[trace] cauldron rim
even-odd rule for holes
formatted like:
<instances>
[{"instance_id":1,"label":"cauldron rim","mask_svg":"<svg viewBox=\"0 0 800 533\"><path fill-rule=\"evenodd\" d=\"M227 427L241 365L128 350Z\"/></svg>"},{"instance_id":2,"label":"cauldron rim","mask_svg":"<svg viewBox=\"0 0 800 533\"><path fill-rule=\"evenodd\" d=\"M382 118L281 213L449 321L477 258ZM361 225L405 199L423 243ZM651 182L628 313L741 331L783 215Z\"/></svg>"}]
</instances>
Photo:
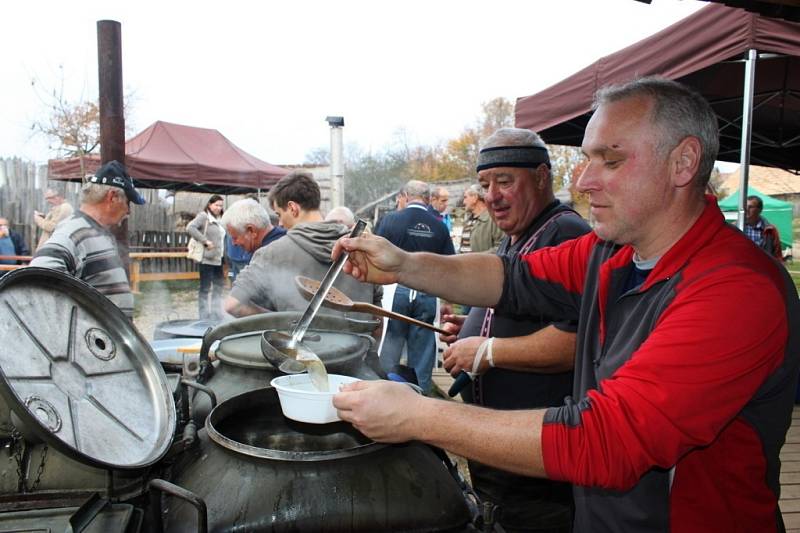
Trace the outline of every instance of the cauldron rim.
<instances>
[{"instance_id":1,"label":"cauldron rim","mask_svg":"<svg viewBox=\"0 0 800 533\"><path fill-rule=\"evenodd\" d=\"M308 451L289 451L257 447L236 441L220 433L215 425L220 423L239 409L240 406L252 406L252 398L259 395L270 394L274 395L274 403L278 406L277 392L272 386L248 391L230 398L217 405L208 415L205 422L205 428L210 439L216 444L231 451L252 457L279 461L298 462L328 461L358 456L379 450L387 446L373 441L344 449Z\"/></svg>"}]
</instances>

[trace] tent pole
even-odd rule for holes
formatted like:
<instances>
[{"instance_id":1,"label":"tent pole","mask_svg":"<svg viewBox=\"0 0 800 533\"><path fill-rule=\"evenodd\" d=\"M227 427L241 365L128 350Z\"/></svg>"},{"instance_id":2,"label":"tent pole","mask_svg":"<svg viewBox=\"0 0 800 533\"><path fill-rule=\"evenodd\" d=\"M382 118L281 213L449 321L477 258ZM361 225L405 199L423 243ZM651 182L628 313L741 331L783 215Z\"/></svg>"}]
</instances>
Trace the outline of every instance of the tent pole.
<instances>
[{"instance_id":1,"label":"tent pole","mask_svg":"<svg viewBox=\"0 0 800 533\"><path fill-rule=\"evenodd\" d=\"M737 225L743 231L746 215L747 196L749 176L750 155L752 132L752 117L755 71L758 52L754 49L749 49L745 63L745 71L743 93L743 106L740 156L740 180Z\"/></svg>"}]
</instances>

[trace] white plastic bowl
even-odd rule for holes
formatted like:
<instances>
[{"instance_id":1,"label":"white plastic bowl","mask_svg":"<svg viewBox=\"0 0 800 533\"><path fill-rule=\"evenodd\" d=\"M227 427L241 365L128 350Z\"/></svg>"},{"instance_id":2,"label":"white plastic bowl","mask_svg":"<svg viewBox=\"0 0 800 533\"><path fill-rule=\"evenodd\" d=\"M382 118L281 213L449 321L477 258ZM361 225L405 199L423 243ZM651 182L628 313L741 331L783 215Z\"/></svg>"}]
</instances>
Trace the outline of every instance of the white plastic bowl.
<instances>
[{"instance_id":1,"label":"white plastic bowl","mask_svg":"<svg viewBox=\"0 0 800 533\"><path fill-rule=\"evenodd\" d=\"M307 373L278 376L269 383L277 390L280 403L284 416L296 421L320 424L335 422L340 420L332 403L332 398L339 390L341 385L358 381L359 379L353 377L333 374L329 374L329 392L321 392L315 389Z\"/></svg>"}]
</instances>

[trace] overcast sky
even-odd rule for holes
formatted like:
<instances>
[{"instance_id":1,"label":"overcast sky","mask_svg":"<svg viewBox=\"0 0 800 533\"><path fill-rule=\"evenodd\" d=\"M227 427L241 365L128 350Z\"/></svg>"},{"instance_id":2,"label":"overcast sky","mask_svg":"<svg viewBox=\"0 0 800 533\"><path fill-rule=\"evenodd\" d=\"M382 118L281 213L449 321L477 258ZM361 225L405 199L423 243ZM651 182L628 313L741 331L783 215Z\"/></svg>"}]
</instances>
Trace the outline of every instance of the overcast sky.
<instances>
[{"instance_id":1,"label":"overcast sky","mask_svg":"<svg viewBox=\"0 0 800 533\"><path fill-rule=\"evenodd\" d=\"M344 143L356 143L363 149L382 150L403 130L410 143L432 143L455 137L480 114L480 104L500 95L512 99L538 92L601 57L644 38L708 4L694 0L655 0L649 5L632 0L419 0L387 1L307 0L243 2L146 0L135 2L51 0L7 3L0 38L0 157L17 156L40 162L52 157L44 140L30 136L30 123L47 114L30 81L52 90L59 84L63 65L66 98L72 101L97 97L97 20L109 19L121 22L124 86L134 95L129 123L138 132L157 120L218 129L230 140L257 157L275 164L301 163L309 151L329 144L328 115L345 116Z\"/></svg>"}]
</instances>

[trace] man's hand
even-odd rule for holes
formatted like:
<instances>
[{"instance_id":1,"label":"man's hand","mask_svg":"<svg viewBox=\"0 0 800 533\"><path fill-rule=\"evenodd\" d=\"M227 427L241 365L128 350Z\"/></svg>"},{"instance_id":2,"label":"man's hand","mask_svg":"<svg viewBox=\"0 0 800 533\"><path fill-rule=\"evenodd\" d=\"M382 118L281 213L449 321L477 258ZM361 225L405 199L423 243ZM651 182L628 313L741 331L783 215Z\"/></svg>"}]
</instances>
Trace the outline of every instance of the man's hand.
<instances>
[{"instance_id":1,"label":"man's hand","mask_svg":"<svg viewBox=\"0 0 800 533\"><path fill-rule=\"evenodd\" d=\"M443 363L444 369L450 373L453 377L457 377L461 370L472 373L475 356L480 346L487 339L483 337L474 336L461 339L450 345L443 353ZM488 361L484 358L481 362L478 371L478 375L489 369Z\"/></svg>"},{"instance_id":2,"label":"man's hand","mask_svg":"<svg viewBox=\"0 0 800 533\"><path fill-rule=\"evenodd\" d=\"M407 254L393 245L387 240L381 237L373 235L363 235L356 238L343 237L336 242L332 251L331 258L335 261L343 250L350 252L350 256L344 266L343 270L360 281L379 284L388 284L397 283Z\"/></svg>"},{"instance_id":3,"label":"man's hand","mask_svg":"<svg viewBox=\"0 0 800 533\"><path fill-rule=\"evenodd\" d=\"M333 397L333 405L337 408L339 416L342 420L349 422L364 435L376 441L394 443L417 439L414 430L414 418L418 410L414 405L418 402L425 401L424 397L418 394L406 385L388 381L359 381L342 387L341 391Z\"/></svg>"},{"instance_id":4,"label":"man's hand","mask_svg":"<svg viewBox=\"0 0 800 533\"><path fill-rule=\"evenodd\" d=\"M439 339L447 344L451 344L457 341L461 329L466 318L466 315L444 314L441 315L441 322L440 327L448 332L448 334L440 334Z\"/></svg>"}]
</instances>

